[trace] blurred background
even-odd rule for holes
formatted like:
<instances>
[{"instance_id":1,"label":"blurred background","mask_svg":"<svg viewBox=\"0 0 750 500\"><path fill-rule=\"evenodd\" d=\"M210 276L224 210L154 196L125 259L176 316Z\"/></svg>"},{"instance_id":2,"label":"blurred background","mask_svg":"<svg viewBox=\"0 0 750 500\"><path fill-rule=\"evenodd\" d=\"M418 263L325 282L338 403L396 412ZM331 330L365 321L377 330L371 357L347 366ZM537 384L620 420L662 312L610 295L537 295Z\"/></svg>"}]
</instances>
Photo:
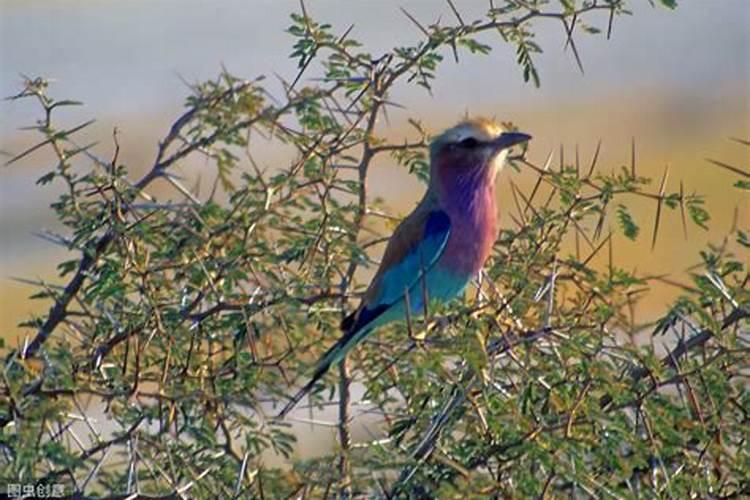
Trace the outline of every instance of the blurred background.
<instances>
[{"instance_id":1,"label":"blurred background","mask_svg":"<svg viewBox=\"0 0 750 500\"><path fill-rule=\"evenodd\" d=\"M707 242L719 240L736 220L748 227L748 198L731 186L734 176L707 163L706 157L748 167L750 149L728 139L750 137L750 1L680 2L676 11L652 7L647 0L633 2L633 15L616 18L611 39L606 41L607 13L597 14L587 21L604 31L595 37L580 33L576 42L586 73L579 71L571 50L563 50L565 35L556 22L534 24L545 52L536 59L542 82L541 89L524 83L513 51L490 34L483 39L495 48L489 57L464 56L457 65L447 53L431 96L421 88L402 88L391 98L408 109L392 111L377 131L397 141L414 134L405 123L408 116L419 118L430 131L437 132L469 112L512 121L534 137L529 156L539 163L563 145L566 159L572 163L577 145L583 165L587 165L599 139L603 144L600 168L608 169L630 164L631 137L637 142L638 173L660 178L666 165L670 165L670 191L682 180L686 191L704 193L713 219L707 232L690 225L685 239L678 213L666 212L655 250L651 250L650 235L654 206L636 206L634 213L643 230L638 242L618 241L615 257L623 268L658 271L679 281ZM85 107L67 108L57 116L61 125L71 126L93 117L98 121L78 139L100 140L95 152L104 159L113 156L112 129L118 127L121 146L120 160L136 174L149 166L159 141L181 109L191 83L216 76L223 66L238 76L294 79L297 64L288 58L293 40L285 33L291 12L300 10L297 0L131 0L127 2L108 0L3 0L0 4L0 95L9 96L19 92L23 75L53 79L52 97L85 101ZM55 266L64 252L34 237L32 232L56 226L48 206L57 194L55 186L36 187L35 180L54 165L42 152L0 170L0 333L12 347L24 332L14 325L49 306L26 299L33 289L12 277L55 280ZM333 24L340 34L353 23L351 36L364 42L375 56L394 45L412 43L422 36L398 8L402 6L425 25L452 15L446 2L389 0L385 1L308 2L310 16ZM36 135L18 129L34 124L40 113L31 100L0 102L0 150L14 154L37 142ZM373 193L403 215L419 198L420 185L382 160L373 171ZM647 316L656 314L678 291L664 286L640 312ZM454 0L466 20L482 14L486 2ZM530 173L504 172L522 187L534 180ZM261 153L265 165L285 165L290 159ZM181 166L186 176L200 175L202 164ZM499 192L503 206L511 205L506 186ZM503 225L510 225L509 217L500 215Z\"/></svg>"}]
</instances>

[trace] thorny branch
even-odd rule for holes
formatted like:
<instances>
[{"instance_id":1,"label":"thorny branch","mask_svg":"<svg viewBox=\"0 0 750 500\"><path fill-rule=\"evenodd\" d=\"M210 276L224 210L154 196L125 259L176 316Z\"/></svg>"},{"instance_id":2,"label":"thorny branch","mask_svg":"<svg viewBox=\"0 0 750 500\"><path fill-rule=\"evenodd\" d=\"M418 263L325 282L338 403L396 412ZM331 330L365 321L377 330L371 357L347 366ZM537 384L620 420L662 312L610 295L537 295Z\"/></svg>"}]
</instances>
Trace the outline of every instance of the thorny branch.
<instances>
[{"instance_id":1,"label":"thorny branch","mask_svg":"<svg viewBox=\"0 0 750 500\"><path fill-rule=\"evenodd\" d=\"M308 421L337 429L340 447L335 454L296 463L288 474L264 465L267 452L290 458L294 450L290 425L264 417L325 343L339 333L336 327L357 294L355 280L370 258L367 252L385 241L375 223L397 220L367 196L373 162L382 154L424 178L430 129L413 119L418 137L392 143L380 137L380 121L394 106L393 91L406 82L429 88L445 51L458 62L462 50L483 54L490 50L476 35L496 33L514 48L525 79L538 83L532 27L546 19L562 28L562 44L583 68L576 40L596 12L608 13L607 37L616 14L626 13L626 1L563 2L547 11L537 2L510 0L492 3L485 17L473 21L453 1L446 4L450 21L427 25L403 11L423 36L412 46L396 47L376 58L359 46L351 26L338 35L312 18L304 5L290 28L299 67L290 83L280 78L284 98L276 99L260 79L246 82L224 71L218 79L195 86L186 109L159 143L154 160L141 178L132 182L115 154L110 162L93 154L93 145L78 146L72 137L93 122L56 129L52 112L76 102L50 99L45 80L31 80L16 98L33 97L42 105L41 142L10 158L12 164L50 146L60 164L40 182L61 178L67 191L54 208L71 235L44 235L48 240L82 252L80 258L60 265L72 277L61 287L40 283L40 296L54 300L29 343L5 357L0 423L10 439L0 443L0 462L20 478L62 481L78 497L93 489L143 497L280 496L319 497L360 494L434 496L455 494L500 495L527 486L529 496L552 494L662 495L689 474L704 481L690 491L719 496L739 491L726 450L743 447L733 430L748 419L735 381L747 379L737 364L746 355L747 277L726 244L703 255L709 284L682 287L688 296L658 331L679 335L675 346L660 361L617 335L644 330L626 313L658 277L641 277L618 268L612 256L613 236L606 223L614 218L628 238L639 231L622 198L641 198L657 205L652 242L668 207L702 227L708 220L699 196L669 190L666 173L657 193L649 192L636 170L633 141L630 170L609 174L598 169L599 145L587 169L576 150L575 164L551 168L552 154L541 168L523 154L510 159L516 166L539 175L530 194L513 184L515 227L503 231L470 305L453 304L422 319L408 317L409 346L404 345L403 325L384 330L339 367L335 422ZM198 156L217 168L217 177L208 196L183 185L174 168ZM255 152L265 141L291 146L295 158L285 167L260 165ZM388 434L356 443L349 427L353 418L375 418ZM666 417L686 408L702 431L684 430ZM180 195L180 202L156 200L156 180L164 180ZM119 427L109 435L87 411L98 407ZM351 383L363 372L369 398L352 402ZM612 465L612 450L628 451L617 459L628 461L627 474ZM565 258L561 249L567 238L576 238L576 257ZM744 169L714 160L720 168L746 179ZM79 157L94 163L94 170L80 176ZM599 441L619 437L603 457ZM679 432L683 442L658 448ZM604 272L593 264L608 256ZM666 389L676 389L684 405ZM386 474L400 470L398 481Z\"/></svg>"}]
</instances>

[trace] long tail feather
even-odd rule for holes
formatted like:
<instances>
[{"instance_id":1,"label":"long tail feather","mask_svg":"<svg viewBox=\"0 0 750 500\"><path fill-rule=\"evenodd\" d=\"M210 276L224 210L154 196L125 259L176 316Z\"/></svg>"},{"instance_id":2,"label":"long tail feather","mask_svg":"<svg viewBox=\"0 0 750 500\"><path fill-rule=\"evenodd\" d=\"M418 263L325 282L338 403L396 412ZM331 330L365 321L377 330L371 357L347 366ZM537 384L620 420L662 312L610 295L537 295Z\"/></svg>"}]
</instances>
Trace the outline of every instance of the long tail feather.
<instances>
[{"instance_id":1,"label":"long tail feather","mask_svg":"<svg viewBox=\"0 0 750 500\"><path fill-rule=\"evenodd\" d=\"M325 375L332 365L343 359L343 358L371 329L366 327L350 331L343 336L325 353L316 366L316 368L310 380L299 390L295 393L277 416L280 419L285 417L299 402L305 395L309 393L317 382Z\"/></svg>"}]
</instances>

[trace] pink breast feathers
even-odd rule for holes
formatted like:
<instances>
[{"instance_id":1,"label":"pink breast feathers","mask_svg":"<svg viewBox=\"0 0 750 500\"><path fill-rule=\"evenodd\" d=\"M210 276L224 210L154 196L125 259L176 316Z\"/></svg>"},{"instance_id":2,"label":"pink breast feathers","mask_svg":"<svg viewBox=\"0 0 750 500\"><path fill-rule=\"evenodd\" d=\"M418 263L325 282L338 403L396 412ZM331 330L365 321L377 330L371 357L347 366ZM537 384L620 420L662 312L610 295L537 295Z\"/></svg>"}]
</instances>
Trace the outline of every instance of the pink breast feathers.
<instances>
[{"instance_id":1,"label":"pink breast feathers","mask_svg":"<svg viewBox=\"0 0 750 500\"><path fill-rule=\"evenodd\" d=\"M469 203L463 204L456 204L451 207L446 207L446 211L451 219L451 233L444 256L445 264L458 272L473 275L479 272L490 254L494 243L497 237L495 196L493 186L488 186L487 188L477 190Z\"/></svg>"}]
</instances>

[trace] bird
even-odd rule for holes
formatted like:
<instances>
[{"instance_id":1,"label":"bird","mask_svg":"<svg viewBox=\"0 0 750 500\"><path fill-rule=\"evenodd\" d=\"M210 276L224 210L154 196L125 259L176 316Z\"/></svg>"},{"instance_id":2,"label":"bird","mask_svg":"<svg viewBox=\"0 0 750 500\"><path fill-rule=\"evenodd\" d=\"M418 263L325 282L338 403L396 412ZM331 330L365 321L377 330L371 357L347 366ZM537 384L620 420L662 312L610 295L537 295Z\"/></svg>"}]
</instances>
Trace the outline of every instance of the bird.
<instances>
[{"instance_id":1,"label":"bird","mask_svg":"<svg viewBox=\"0 0 750 500\"><path fill-rule=\"evenodd\" d=\"M531 135L510 130L493 120L479 117L463 120L435 137L429 144L430 169L428 187L423 197L412 212L398 225L389 240L379 266L357 308L341 322L342 336L318 361L309 381L291 397L277 417L285 417L326 373L331 366L342 360L348 352L381 326L407 317L407 306L411 316L421 315L429 302L444 303L462 295L469 282L479 273L490 254L497 236L497 218L495 181L506 160L511 147L530 141Z\"/></svg>"}]
</instances>

